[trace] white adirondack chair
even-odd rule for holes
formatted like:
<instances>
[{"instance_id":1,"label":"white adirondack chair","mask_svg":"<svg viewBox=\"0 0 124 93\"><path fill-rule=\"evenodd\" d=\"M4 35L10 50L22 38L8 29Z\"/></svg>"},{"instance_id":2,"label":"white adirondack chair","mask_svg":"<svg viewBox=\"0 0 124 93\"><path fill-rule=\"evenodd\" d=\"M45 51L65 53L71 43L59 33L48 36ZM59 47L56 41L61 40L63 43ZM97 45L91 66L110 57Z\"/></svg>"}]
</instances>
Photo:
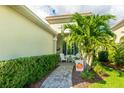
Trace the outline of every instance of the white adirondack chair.
<instances>
[{"instance_id":1,"label":"white adirondack chair","mask_svg":"<svg viewBox=\"0 0 124 93\"><path fill-rule=\"evenodd\" d=\"M80 54L78 52L76 55L76 58L80 58Z\"/></svg>"},{"instance_id":2,"label":"white adirondack chair","mask_svg":"<svg viewBox=\"0 0 124 93\"><path fill-rule=\"evenodd\" d=\"M65 57L63 53L60 53L60 59L62 63L64 61L67 62L67 58Z\"/></svg>"}]
</instances>

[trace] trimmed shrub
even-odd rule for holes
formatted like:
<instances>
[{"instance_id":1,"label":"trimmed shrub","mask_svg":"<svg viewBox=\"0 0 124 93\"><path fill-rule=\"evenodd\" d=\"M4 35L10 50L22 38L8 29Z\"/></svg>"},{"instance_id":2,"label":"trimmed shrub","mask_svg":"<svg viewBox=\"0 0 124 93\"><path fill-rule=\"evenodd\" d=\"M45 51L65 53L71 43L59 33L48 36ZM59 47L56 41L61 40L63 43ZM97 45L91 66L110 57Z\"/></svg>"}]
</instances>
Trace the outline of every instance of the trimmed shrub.
<instances>
[{"instance_id":1,"label":"trimmed shrub","mask_svg":"<svg viewBox=\"0 0 124 93\"><path fill-rule=\"evenodd\" d=\"M108 60L108 51L101 51L98 53L98 57L99 61L103 62L107 62Z\"/></svg>"},{"instance_id":2,"label":"trimmed shrub","mask_svg":"<svg viewBox=\"0 0 124 93\"><path fill-rule=\"evenodd\" d=\"M35 56L29 57L19 58L6 61L1 61L0 64L0 87L5 88L14 88L19 87L17 88L23 87L25 87L23 86L34 82L41 79L43 77L49 73L49 71L50 71L56 67L58 63L59 56L55 54L53 54L51 55Z\"/></svg>"}]
</instances>

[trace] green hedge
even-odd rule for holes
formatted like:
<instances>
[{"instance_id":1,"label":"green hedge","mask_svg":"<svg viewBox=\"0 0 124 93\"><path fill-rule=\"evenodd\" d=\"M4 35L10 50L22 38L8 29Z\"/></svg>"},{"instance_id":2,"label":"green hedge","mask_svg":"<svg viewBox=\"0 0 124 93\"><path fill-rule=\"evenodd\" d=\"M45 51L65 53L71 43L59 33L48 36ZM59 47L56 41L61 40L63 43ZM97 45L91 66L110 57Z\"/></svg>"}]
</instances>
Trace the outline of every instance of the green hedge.
<instances>
[{"instance_id":1,"label":"green hedge","mask_svg":"<svg viewBox=\"0 0 124 93\"><path fill-rule=\"evenodd\" d=\"M55 54L51 54L53 55L36 56L20 58L15 59L6 61L1 61L0 64L0 87L4 88L19 87L17 88L21 87L24 87L24 85L32 83L40 79L49 73L49 71L50 71L55 68L58 64L59 56Z\"/></svg>"}]
</instances>

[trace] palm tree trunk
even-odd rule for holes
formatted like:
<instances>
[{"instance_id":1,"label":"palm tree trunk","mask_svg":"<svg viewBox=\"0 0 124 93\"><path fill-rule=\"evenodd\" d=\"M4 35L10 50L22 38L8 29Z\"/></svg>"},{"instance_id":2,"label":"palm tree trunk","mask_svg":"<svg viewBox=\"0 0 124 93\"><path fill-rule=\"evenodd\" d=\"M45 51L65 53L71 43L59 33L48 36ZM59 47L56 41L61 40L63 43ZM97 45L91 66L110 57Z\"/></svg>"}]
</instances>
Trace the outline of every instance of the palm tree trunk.
<instances>
[{"instance_id":1,"label":"palm tree trunk","mask_svg":"<svg viewBox=\"0 0 124 93\"><path fill-rule=\"evenodd\" d=\"M92 66L93 56L94 55L90 55L89 60L89 64L87 64L91 67Z\"/></svg>"},{"instance_id":2,"label":"palm tree trunk","mask_svg":"<svg viewBox=\"0 0 124 93\"><path fill-rule=\"evenodd\" d=\"M85 67L89 70L90 70L92 65L93 57L92 53L88 53L86 57L86 61L87 67Z\"/></svg>"}]
</instances>

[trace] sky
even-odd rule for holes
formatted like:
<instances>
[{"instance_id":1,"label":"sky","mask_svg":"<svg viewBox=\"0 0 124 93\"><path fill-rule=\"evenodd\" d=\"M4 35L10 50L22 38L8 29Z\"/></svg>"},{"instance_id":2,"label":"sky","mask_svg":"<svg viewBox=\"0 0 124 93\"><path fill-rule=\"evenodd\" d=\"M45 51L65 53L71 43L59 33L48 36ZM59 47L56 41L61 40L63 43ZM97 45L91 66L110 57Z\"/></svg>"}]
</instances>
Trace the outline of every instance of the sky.
<instances>
[{"instance_id":1,"label":"sky","mask_svg":"<svg viewBox=\"0 0 124 93\"><path fill-rule=\"evenodd\" d=\"M60 6L43 5L39 6L41 5L35 5L33 6L26 6L29 8L41 18L45 21L46 21L45 18L47 16L53 16L57 15L66 14L78 12L80 13L87 12L92 12L94 14L102 14L100 15L105 14L111 14L116 16L116 20L112 20L110 21L110 25L112 26L116 24L123 19L124 19L124 5L95 5L97 6L93 5L86 5L70 6L64 6L60 5Z\"/></svg>"}]
</instances>

